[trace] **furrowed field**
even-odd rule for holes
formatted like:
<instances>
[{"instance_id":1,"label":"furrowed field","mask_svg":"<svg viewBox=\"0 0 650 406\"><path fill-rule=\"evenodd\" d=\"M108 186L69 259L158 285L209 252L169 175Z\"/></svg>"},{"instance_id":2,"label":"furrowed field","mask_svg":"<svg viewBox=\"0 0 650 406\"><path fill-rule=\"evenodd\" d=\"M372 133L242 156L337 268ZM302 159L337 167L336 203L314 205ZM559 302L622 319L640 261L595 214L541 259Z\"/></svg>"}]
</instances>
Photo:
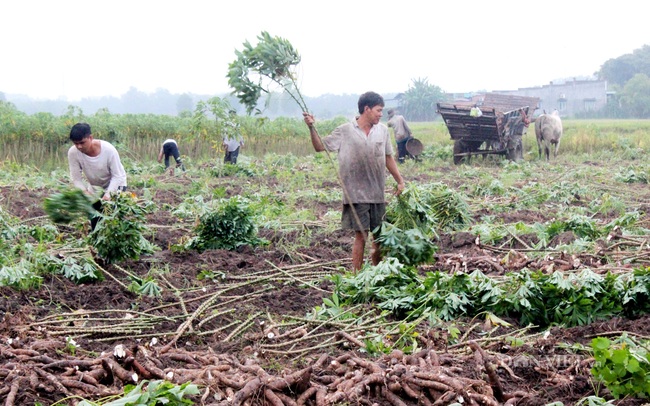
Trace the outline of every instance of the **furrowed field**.
<instances>
[{"instance_id":1,"label":"furrowed field","mask_svg":"<svg viewBox=\"0 0 650 406\"><path fill-rule=\"evenodd\" d=\"M357 274L349 273L352 234L339 230L341 193L333 163L323 154L312 154L306 127L298 117L263 121L241 117L246 143L237 166L223 165L218 122L155 116L117 116L106 113L85 117L73 109L64 117L3 113L0 131L0 314L0 399L6 405L69 405L180 404L227 405L607 405L643 405L650 396L650 232L650 161L648 157L649 121L566 121L558 159L549 163L539 160L532 125L524 139L524 161L514 163L493 156L457 166L452 163L452 144L443 123L413 123L414 134L426 145L420 162L408 161L400 167L408 186L402 197L389 197L389 221L381 231L386 257L377 267L367 265ZM89 233L89 221L66 204L55 206L72 221L55 223L46 211L71 189L66 160L68 127L81 119L92 124L96 137L116 144L128 174L129 191L115 200L95 233ZM188 171L169 176L155 158L165 138L177 138ZM344 119L317 123L323 136Z\"/></svg>"}]
</instances>

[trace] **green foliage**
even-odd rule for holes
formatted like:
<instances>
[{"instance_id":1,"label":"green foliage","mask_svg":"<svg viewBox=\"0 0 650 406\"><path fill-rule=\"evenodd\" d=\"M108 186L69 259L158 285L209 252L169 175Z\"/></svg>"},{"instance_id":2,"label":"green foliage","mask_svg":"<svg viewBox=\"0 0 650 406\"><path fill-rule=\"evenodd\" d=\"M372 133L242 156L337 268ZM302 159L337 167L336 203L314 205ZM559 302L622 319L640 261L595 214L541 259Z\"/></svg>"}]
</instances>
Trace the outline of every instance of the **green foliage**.
<instances>
[{"instance_id":1,"label":"green foliage","mask_svg":"<svg viewBox=\"0 0 650 406\"><path fill-rule=\"evenodd\" d=\"M47 247L42 242L35 246L24 239L25 235L29 235L34 228L26 228L26 231L16 234L17 240L12 241L13 245L0 256L0 286L9 286L17 290L26 290L40 287L45 276L55 274L62 275L76 283L85 283L103 279L103 275L92 260L86 257L87 253L80 255L78 253L62 254L56 250L48 252ZM17 229L22 230L22 226Z\"/></svg>"},{"instance_id":2,"label":"green foliage","mask_svg":"<svg viewBox=\"0 0 650 406\"><path fill-rule=\"evenodd\" d=\"M650 78L648 74L642 73L638 73L626 82L620 94L620 100L622 105L633 118L650 118Z\"/></svg>"},{"instance_id":3,"label":"green foliage","mask_svg":"<svg viewBox=\"0 0 650 406\"><path fill-rule=\"evenodd\" d=\"M649 60L650 60L650 45L643 45L642 47L635 50L631 53L625 54L618 57L607 60L601 67L598 73L599 78L602 78L613 84L622 86L636 74L643 73L650 76Z\"/></svg>"},{"instance_id":4,"label":"green foliage","mask_svg":"<svg viewBox=\"0 0 650 406\"><path fill-rule=\"evenodd\" d=\"M54 225L48 224L41 225L34 225L30 226L22 225L18 227L18 233L28 235L38 242L40 243L53 241L57 238L59 234L59 230Z\"/></svg>"},{"instance_id":5,"label":"green foliage","mask_svg":"<svg viewBox=\"0 0 650 406\"><path fill-rule=\"evenodd\" d=\"M98 255L108 262L113 263L128 259L138 259L140 255L152 253L156 250L155 246L146 239L143 234L146 230L145 223L145 215L153 210L153 202L141 202L132 193L115 193L109 201L102 201L102 210L101 217L95 228L88 236L89 242L97 251Z\"/></svg>"},{"instance_id":6,"label":"green foliage","mask_svg":"<svg viewBox=\"0 0 650 406\"><path fill-rule=\"evenodd\" d=\"M335 293L333 293L330 298L324 297L322 306L315 306L312 312L308 313L308 317L318 320L329 320L333 319L346 320L359 318L358 316L348 310L345 306L347 303L340 300L339 296Z\"/></svg>"},{"instance_id":7,"label":"green foliage","mask_svg":"<svg viewBox=\"0 0 650 406\"><path fill-rule=\"evenodd\" d=\"M405 265L410 266L431 262L436 251L437 247L430 238L423 234L421 230L417 228L403 230L385 221L381 226L381 231L377 240L380 245L382 253L384 257L393 257L399 260L399 262Z\"/></svg>"},{"instance_id":8,"label":"green foliage","mask_svg":"<svg viewBox=\"0 0 650 406\"><path fill-rule=\"evenodd\" d=\"M160 405L175 406L190 405L195 404L185 395L196 395L200 394L197 385L188 382L181 385L177 385L167 381L159 380L154 380L148 381L144 380L136 385L126 385L124 389L125 395L121 398L104 403L84 400L77 405L80 406L155 406Z\"/></svg>"},{"instance_id":9,"label":"green foliage","mask_svg":"<svg viewBox=\"0 0 650 406\"><path fill-rule=\"evenodd\" d=\"M611 282L612 285L616 285L623 293L623 297L619 299L624 308L626 315L630 317L636 317L650 312L650 267L635 269L632 274L623 275L617 280Z\"/></svg>"},{"instance_id":10,"label":"green foliage","mask_svg":"<svg viewBox=\"0 0 650 406\"><path fill-rule=\"evenodd\" d=\"M62 274L67 278L78 284L105 280L103 274L91 259L84 257L69 256L61 260L57 259L60 263L56 264L60 266L57 272Z\"/></svg>"},{"instance_id":11,"label":"green foliage","mask_svg":"<svg viewBox=\"0 0 650 406\"><path fill-rule=\"evenodd\" d=\"M409 85L408 91L404 92L400 107L401 111L408 120L415 121L433 121L437 113L437 109L436 104L445 99L445 95L441 88L437 86L429 84L427 78L413 79L413 83Z\"/></svg>"},{"instance_id":12,"label":"green foliage","mask_svg":"<svg viewBox=\"0 0 650 406\"><path fill-rule=\"evenodd\" d=\"M437 229L446 231L453 230L459 230L468 226L472 221L470 208L464 197L459 193L453 190L446 185L441 183L435 183L421 186L425 192L424 201L429 205L429 214L437 219Z\"/></svg>"},{"instance_id":13,"label":"green foliage","mask_svg":"<svg viewBox=\"0 0 650 406\"><path fill-rule=\"evenodd\" d=\"M230 64L227 76L229 86L234 89L232 94L236 95L239 100L245 107L249 115L256 107L259 99L263 93L270 93L268 85L263 82L264 77L284 88L287 93L299 104L303 111L308 111L296 85L296 74L292 71L301 61L300 56L288 40L276 36L272 36L267 32L263 31L257 38L259 43L254 47L247 41L244 42L242 51L235 51L237 59ZM255 82L251 77L255 77Z\"/></svg>"},{"instance_id":14,"label":"green foliage","mask_svg":"<svg viewBox=\"0 0 650 406\"><path fill-rule=\"evenodd\" d=\"M387 222L400 229L406 230L413 229L418 229L422 231L424 235L431 237L437 236L436 231L438 227L438 219L430 204L434 198L431 185L420 185L416 183L409 183L399 196L391 201L386 208L386 218Z\"/></svg>"},{"instance_id":15,"label":"green foliage","mask_svg":"<svg viewBox=\"0 0 650 406\"><path fill-rule=\"evenodd\" d=\"M397 258L400 263L409 266L431 262L437 248L433 242L433 238L437 237L437 230L447 230L465 227L470 221L469 206L461 196L441 183L421 185L416 183L410 183L400 195L389 203L386 210L386 220L382 225L377 238L384 256L391 256Z\"/></svg>"},{"instance_id":16,"label":"green foliage","mask_svg":"<svg viewBox=\"0 0 650 406\"><path fill-rule=\"evenodd\" d=\"M638 343L625 334L613 341L603 337L594 338L591 344L595 361L591 373L599 381L604 383L607 388L616 399L627 396L646 398L650 397L650 353L647 349L650 342Z\"/></svg>"},{"instance_id":17,"label":"green foliage","mask_svg":"<svg viewBox=\"0 0 650 406\"><path fill-rule=\"evenodd\" d=\"M21 259L20 261L10 266L3 266L0 270L0 286L8 286L18 290L27 290L40 287L43 279L34 270L31 263L25 259Z\"/></svg>"},{"instance_id":18,"label":"green foliage","mask_svg":"<svg viewBox=\"0 0 650 406\"><path fill-rule=\"evenodd\" d=\"M478 270L469 274L450 274L443 272L427 273L425 278L419 277L415 269L403 266L394 258L387 258L375 267L367 265L356 275L343 278L337 283L335 292L341 297L349 298L352 304L372 302L378 307L409 318L419 317L426 313L433 314L444 320L451 320L463 316L473 317L483 312L489 312L498 317L518 317L521 323L542 326L558 324L570 326L585 325L597 320L625 314L638 314L650 311L648 300L650 288L650 269L637 269L633 274L608 274L601 276L588 269L577 272L556 272L549 274L524 270L497 278L488 277Z\"/></svg>"},{"instance_id":19,"label":"green foliage","mask_svg":"<svg viewBox=\"0 0 650 406\"><path fill-rule=\"evenodd\" d=\"M616 404L611 401L609 401L603 398L596 396L588 396L577 401L576 406L613 406ZM559 406L564 406L563 402L557 402Z\"/></svg>"},{"instance_id":20,"label":"green foliage","mask_svg":"<svg viewBox=\"0 0 650 406\"><path fill-rule=\"evenodd\" d=\"M615 179L622 182L627 183L640 183L645 184L649 183L648 169L645 169L626 168L622 170L615 175Z\"/></svg>"},{"instance_id":21,"label":"green foliage","mask_svg":"<svg viewBox=\"0 0 650 406\"><path fill-rule=\"evenodd\" d=\"M255 215L248 200L240 196L235 196L227 200L223 200L217 209L202 215L195 229L196 236L189 240L185 247L201 252L207 249L222 249L233 250L242 245L248 244L254 246L262 244L264 240L257 237L258 228L254 220Z\"/></svg>"},{"instance_id":22,"label":"green foliage","mask_svg":"<svg viewBox=\"0 0 650 406\"><path fill-rule=\"evenodd\" d=\"M162 290L155 280L152 277L140 278L132 274L129 278L131 279L131 283L128 287L128 290L139 295L144 295L152 297L160 297L162 294Z\"/></svg>"},{"instance_id":23,"label":"green foliage","mask_svg":"<svg viewBox=\"0 0 650 406\"><path fill-rule=\"evenodd\" d=\"M496 179L492 179L488 185L484 185L480 184L476 185L474 193L475 195L484 196L500 196L504 195L506 190L503 184L500 180Z\"/></svg>"},{"instance_id":24,"label":"green foliage","mask_svg":"<svg viewBox=\"0 0 650 406\"><path fill-rule=\"evenodd\" d=\"M564 222L564 231L571 231L579 237L594 241L605 234L603 229L598 226L593 218L581 215L574 215Z\"/></svg>"},{"instance_id":25,"label":"green foliage","mask_svg":"<svg viewBox=\"0 0 650 406\"><path fill-rule=\"evenodd\" d=\"M66 344L64 348L64 351L74 357L76 355L76 351L79 346L74 339L69 336L65 338Z\"/></svg>"},{"instance_id":26,"label":"green foliage","mask_svg":"<svg viewBox=\"0 0 650 406\"><path fill-rule=\"evenodd\" d=\"M359 272L342 278L341 282L336 288L341 290L338 294L349 299L354 303L376 302L378 307L398 313L412 309L415 296L413 289L418 289L417 271L412 267L403 266L396 258L386 258L375 266L365 264Z\"/></svg>"},{"instance_id":27,"label":"green foliage","mask_svg":"<svg viewBox=\"0 0 650 406\"><path fill-rule=\"evenodd\" d=\"M92 207L93 202L85 192L77 188L70 188L51 195L44 200L44 210L52 222L67 224L82 216L90 218L98 212Z\"/></svg>"},{"instance_id":28,"label":"green foliage","mask_svg":"<svg viewBox=\"0 0 650 406\"><path fill-rule=\"evenodd\" d=\"M218 151L225 136L240 136L239 123L238 119L229 101L218 97L213 97L205 101L198 101L192 117L192 129L195 134L201 134L207 136L214 132L218 138L213 144L213 148ZM214 119L210 121L210 116Z\"/></svg>"},{"instance_id":29,"label":"green foliage","mask_svg":"<svg viewBox=\"0 0 650 406\"><path fill-rule=\"evenodd\" d=\"M228 177L232 176L247 177L253 177L258 176L258 169L252 165L241 162L235 165L229 163L225 164L218 165L211 168L210 172L213 176L218 177Z\"/></svg>"}]
</instances>

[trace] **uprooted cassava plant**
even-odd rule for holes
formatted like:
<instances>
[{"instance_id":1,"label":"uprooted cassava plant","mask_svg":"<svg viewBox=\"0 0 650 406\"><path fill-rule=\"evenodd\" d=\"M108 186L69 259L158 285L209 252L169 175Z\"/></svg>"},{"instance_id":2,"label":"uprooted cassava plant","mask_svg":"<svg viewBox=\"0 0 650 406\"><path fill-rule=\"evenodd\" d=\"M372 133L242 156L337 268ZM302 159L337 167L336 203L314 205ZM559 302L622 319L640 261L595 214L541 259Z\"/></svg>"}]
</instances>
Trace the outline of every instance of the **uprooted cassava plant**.
<instances>
[{"instance_id":1,"label":"uprooted cassava plant","mask_svg":"<svg viewBox=\"0 0 650 406\"><path fill-rule=\"evenodd\" d=\"M416 265L430 262L437 248L433 242L439 231L459 229L468 225L471 219L468 205L460 195L443 184L439 183L424 185L413 183L408 185L402 193L387 206L386 215L386 220L382 225L378 239L384 256L397 258L403 265Z\"/></svg>"},{"instance_id":2,"label":"uprooted cassava plant","mask_svg":"<svg viewBox=\"0 0 650 406\"><path fill-rule=\"evenodd\" d=\"M267 32L263 31L258 37L258 42L256 46L252 46L248 41L244 42L242 51L235 51L237 59L230 64L227 76L229 86L233 88L233 93L246 108L249 114L255 109L262 93L271 94L269 85L274 83L282 87L285 92L298 103L304 113L308 110L296 84L296 75L293 69L300 63L301 58L297 51L288 40L276 36L272 36Z\"/></svg>"},{"instance_id":3,"label":"uprooted cassava plant","mask_svg":"<svg viewBox=\"0 0 650 406\"><path fill-rule=\"evenodd\" d=\"M233 250L242 245L260 245L266 241L257 237L258 228L254 220L254 213L247 199L237 196L222 201L215 211L210 211L201 216L199 223L195 229L196 236L191 239L186 243L185 247L201 252L207 249L222 249Z\"/></svg>"},{"instance_id":4,"label":"uprooted cassava plant","mask_svg":"<svg viewBox=\"0 0 650 406\"><path fill-rule=\"evenodd\" d=\"M92 200L83 190L76 188L70 188L54 194L46 198L43 205L46 213L52 222L66 224L82 216L90 217L98 213L92 206Z\"/></svg>"},{"instance_id":5,"label":"uprooted cassava plant","mask_svg":"<svg viewBox=\"0 0 650 406\"><path fill-rule=\"evenodd\" d=\"M102 208L101 217L95 228L88 236L89 242L96 250L99 256L109 263L113 263L128 259L138 259L140 255L152 253L158 248L146 239L143 234L146 230L145 225L145 215L152 210L153 203L140 201L136 196L130 193L113 194L110 201L102 201Z\"/></svg>"}]
</instances>

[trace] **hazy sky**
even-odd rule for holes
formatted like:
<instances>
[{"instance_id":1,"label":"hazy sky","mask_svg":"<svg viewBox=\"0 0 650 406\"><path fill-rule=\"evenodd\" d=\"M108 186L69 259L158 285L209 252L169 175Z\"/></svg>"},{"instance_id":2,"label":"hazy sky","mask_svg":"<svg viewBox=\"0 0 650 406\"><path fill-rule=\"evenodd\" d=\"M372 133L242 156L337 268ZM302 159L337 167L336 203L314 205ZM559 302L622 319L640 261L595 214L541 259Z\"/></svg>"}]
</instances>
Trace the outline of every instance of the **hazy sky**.
<instances>
[{"instance_id":1,"label":"hazy sky","mask_svg":"<svg viewBox=\"0 0 650 406\"><path fill-rule=\"evenodd\" d=\"M650 30L640 2L628 0L601 2L575 0L505 1L349 0L345 1L241 0L220 1L194 0L1 0L0 5L0 91L9 94L23 94L40 99L64 97L70 100L107 95L121 96L132 86L147 93L163 88L175 93L219 94L229 92L226 76L228 66L246 39L254 44L262 30L289 40L302 56L299 75L301 92L306 96L353 93L357 94L370 90L385 93L406 91L413 80L420 78L449 92L504 90L543 85L554 79L592 75L606 60L621 56L650 43Z\"/></svg>"}]
</instances>

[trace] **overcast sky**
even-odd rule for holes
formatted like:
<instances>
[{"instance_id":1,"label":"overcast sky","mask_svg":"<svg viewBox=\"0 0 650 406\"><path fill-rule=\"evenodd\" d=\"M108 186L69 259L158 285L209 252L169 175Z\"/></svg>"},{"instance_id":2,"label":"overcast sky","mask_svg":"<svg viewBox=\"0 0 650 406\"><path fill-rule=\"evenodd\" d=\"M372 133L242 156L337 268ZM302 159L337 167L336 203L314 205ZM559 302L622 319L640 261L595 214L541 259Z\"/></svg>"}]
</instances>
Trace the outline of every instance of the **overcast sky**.
<instances>
[{"instance_id":1,"label":"overcast sky","mask_svg":"<svg viewBox=\"0 0 650 406\"><path fill-rule=\"evenodd\" d=\"M133 87L147 93L162 88L174 93L220 94L230 92L226 77L228 66L246 39L255 45L258 33L265 31L289 40L302 56L299 74L300 90L306 97L326 94L359 94L368 90L386 93L405 92L415 79L424 79L448 92L505 90L544 85L555 79L593 75L605 61L631 52L650 42L650 31L642 2L627 0L599 2L577 0L505 1L472 0L452 1L403 0L399 1L333 0L318 2L306 0L213 0L0 0L0 93L25 95L40 99L66 98L70 100L108 95L120 96Z\"/></svg>"}]
</instances>

